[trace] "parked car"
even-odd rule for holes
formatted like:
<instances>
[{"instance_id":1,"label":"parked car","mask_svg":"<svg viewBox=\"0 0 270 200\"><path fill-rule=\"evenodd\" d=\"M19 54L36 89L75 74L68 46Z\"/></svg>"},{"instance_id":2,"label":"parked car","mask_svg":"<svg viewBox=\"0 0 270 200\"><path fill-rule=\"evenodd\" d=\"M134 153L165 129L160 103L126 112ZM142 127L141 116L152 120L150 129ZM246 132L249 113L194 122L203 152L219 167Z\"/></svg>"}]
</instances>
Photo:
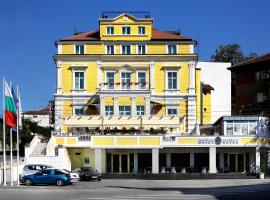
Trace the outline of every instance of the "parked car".
<instances>
[{"instance_id":1,"label":"parked car","mask_svg":"<svg viewBox=\"0 0 270 200\"><path fill-rule=\"evenodd\" d=\"M72 171L72 172L77 173L79 173L80 180L96 180L101 181L101 174L96 172L90 167L80 167L82 168L77 168Z\"/></svg>"},{"instance_id":2,"label":"parked car","mask_svg":"<svg viewBox=\"0 0 270 200\"><path fill-rule=\"evenodd\" d=\"M62 169L63 171L69 174L70 174L71 180L70 182L73 183L77 183L78 182L80 178L79 173L72 172L66 169Z\"/></svg>"},{"instance_id":3,"label":"parked car","mask_svg":"<svg viewBox=\"0 0 270 200\"><path fill-rule=\"evenodd\" d=\"M27 185L44 184L55 184L58 186L63 186L69 184L71 179L70 174L66 173L61 170L57 169L47 169L40 171L33 174L23 176L21 181Z\"/></svg>"},{"instance_id":4,"label":"parked car","mask_svg":"<svg viewBox=\"0 0 270 200\"><path fill-rule=\"evenodd\" d=\"M21 177L24 177L22 176L33 174L40 171L45 169L53 167L51 165L39 164L28 164L24 166L22 172Z\"/></svg>"}]
</instances>

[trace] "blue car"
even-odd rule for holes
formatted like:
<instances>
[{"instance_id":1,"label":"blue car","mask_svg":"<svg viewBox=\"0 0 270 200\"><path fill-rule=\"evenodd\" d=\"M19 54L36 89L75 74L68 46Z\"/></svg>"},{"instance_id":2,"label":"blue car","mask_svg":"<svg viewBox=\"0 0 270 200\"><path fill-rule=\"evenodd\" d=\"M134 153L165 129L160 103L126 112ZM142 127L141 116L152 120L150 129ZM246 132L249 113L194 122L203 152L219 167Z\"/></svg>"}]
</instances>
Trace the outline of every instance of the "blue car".
<instances>
[{"instance_id":1,"label":"blue car","mask_svg":"<svg viewBox=\"0 0 270 200\"><path fill-rule=\"evenodd\" d=\"M71 183L70 181L71 179L70 174L69 174L57 169L46 169L36 173L28 175L22 177L22 182L26 184L26 185L43 184L55 184L58 186L62 186L67 185Z\"/></svg>"}]
</instances>

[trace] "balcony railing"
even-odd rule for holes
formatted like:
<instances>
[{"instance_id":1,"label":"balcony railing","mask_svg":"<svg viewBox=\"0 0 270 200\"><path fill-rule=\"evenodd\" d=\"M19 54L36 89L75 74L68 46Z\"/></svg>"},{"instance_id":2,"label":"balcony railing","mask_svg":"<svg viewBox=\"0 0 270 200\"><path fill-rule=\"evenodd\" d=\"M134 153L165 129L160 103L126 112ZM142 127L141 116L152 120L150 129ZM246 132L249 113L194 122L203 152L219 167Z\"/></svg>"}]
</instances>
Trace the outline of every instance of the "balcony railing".
<instances>
[{"instance_id":1,"label":"balcony railing","mask_svg":"<svg viewBox=\"0 0 270 200\"><path fill-rule=\"evenodd\" d=\"M150 88L150 83L146 82L142 83L136 82L132 82L134 83L102 83L100 84L100 88L102 91L107 90L122 90L124 91L129 90L127 91L132 90L149 90Z\"/></svg>"}]
</instances>

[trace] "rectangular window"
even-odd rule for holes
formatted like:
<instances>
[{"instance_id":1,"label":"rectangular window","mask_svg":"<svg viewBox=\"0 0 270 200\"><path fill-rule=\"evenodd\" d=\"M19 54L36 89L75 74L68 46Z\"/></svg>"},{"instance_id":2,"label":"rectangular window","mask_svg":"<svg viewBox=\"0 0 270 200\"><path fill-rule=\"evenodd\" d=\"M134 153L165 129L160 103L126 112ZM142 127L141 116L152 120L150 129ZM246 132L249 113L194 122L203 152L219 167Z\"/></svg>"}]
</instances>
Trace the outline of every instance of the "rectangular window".
<instances>
[{"instance_id":1,"label":"rectangular window","mask_svg":"<svg viewBox=\"0 0 270 200\"><path fill-rule=\"evenodd\" d=\"M169 45L167 46L168 50L168 54L177 54L177 45Z\"/></svg>"},{"instance_id":2,"label":"rectangular window","mask_svg":"<svg viewBox=\"0 0 270 200\"><path fill-rule=\"evenodd\" d=\"M129 72L123 72L122 71L121 76L122 89L130 89L131 77L131 73Z\"/></svg>"},{"instance_id":3,"label":"rectangular window","mask_svg":"<svg viewBox=\"0 0 270 200\"><path fill-rule=\"evenodd\" d=\"M119 106L119 115L131 115L131 106Z\"/></svg>"},{"instance_id":4,"label":"rectangular window","mask_svg":"<svg viewBox=\"0 0 270 200\"><path fill-rule=\"evenodd\" d=\"M125 35L130 35L130 27L124 26L126 27L122 27L122 34Z\"/></svg>"},{"instance_id":5,"label":"rectangular window","mask_svg":"<svg viewBox=\"0 0 270 200\"><path fill-rule=\"evenodd\" d=\"M177 115L177 109L173 108L169 108L168 110L167 108L167 115Z\"/></svg>"},{"instance_id":6,"label":"rectangular window","mask_svg":"<svg viewBox=\"0 0 270 200\"><path fill-rule=\"evenodd\" d=\"M146 87L146 73L144 72L138 72L138 89L145 89Z\"/></svg>"},{"instance_id":7,"label":"rectangular window","mask_svg":"<svg viewBox=\"0 0 270 200\"><path fill-rule=\"evenodd\" d=\"M106 78L107 84L106 82L107 86L107 89L114 89L114 72L107 72L106 74Z\"/></svg>"},{"instance_id":8,"label":"rectangular window","mask_svg":"<svg viewBox=\"0 0 270 200\"><path fill-rule=\"evenodd\" d=\"M177 88L177 72L167 72L168 83L167 88L167 89L172 90L176 90Z\"/></svg>"},{"instance_id":9,"label":"rectangular window","mask_svg":"<svg viewBox=\"0 0 270 200\"><path fill-rule=\"evenodd\" d=\"M249 135L255 135L256 133L257 123L249 123Z\"/></svg>"},{"instance_id":10,"label":"rectangular window","mask_svg":"<svg viewBox=\"0 0 270 200\"><path fill-rule=\"evenodd\" d=\"M233 135L233 123L227 123L226 126L226 135Z\"/></svg>"},{"instance_id":11,"label":"rectangular window","mask_svg":"<svg viewBox=\"0 0 270 200\"><path fill-rule=\"evenodd\" d=\"M248 135L248 123L243 123L242 126L242 134L244 135Z\"/></svg>"},{"instance_id":12,"label":"rectangular window","mask_svg":"<svg viewBox=\"0 0 270 200\"><path fill-rule=\"evenodd\" d=\"M138 29L138 34L141 35L145 35L145 27L143 26L139 26Z\"/></svg>"},{"instance_id":13,"label":"rectangular window","mask_svg":"<svg viewBox=\"0 0 270 200\"><path fill-rule=\"evenodd\" d=\"M107 54L114 54L114 45L108 45L106 46L107 50Z\"/></svg>"},{"instance_id":14,"label":"rectangular window","mask_svg":"<svg viewBox=\"0 0 270 200\"><path fill-rule=\"evenodd\" d=\"M113 106L105 106L105 115L108 116L112 116L114 112L113 111Z\"/></svg>"},{"instance_id":15,"label":"rectangular window","mask_svg":"<svg viewBox=\"0 0 270 200\"><path fill-rule=\"evenodd\" d=\"M137 111L137 115L144 115L145 113L145 107L143 106L136 106Z\"/></svg>"},{"instance_id":16,"label":"rectangular window","mask_svg":"<svg viewBox=\"0 0 270 200\"><path fill-rule=\"evenodd\" d=\"M241 135L241 123L234 123L234 133L232 134L237 135Z\"/></svg>"},{"instance_id":17,"label":"rectangular window","mask_svg":"<svg viewBox=\"0 0 270 200\"><path fill-rule=\"evenodd\" d=\"M107 35L114 35L114 27L110 26L108 26L107 29Z\"/></svg>"},{"instance_id":18,"label":"rectangular window","mask_svg":"<svg viewBox=\"0 0 270 200\"><path fill-rule=\"evenodd\" d=\"M146 52L146 46L144 45L139 45L137 46L138 50L138 54L145 54Z\"/></svg>"},{"instance_id":19,"label":"rectangular window","mask_svg":"<svg viewBox=\"0 0 270 200\"><path fill-rule=\"evenodd\" d=\"M84 88L84 72L74 72L74 79L75 77L74 85L74 89L77 90L83 90Z\"/></svg>"},{"instance_id":20,"label":"rectangular window","mask_svg":"<svg viewBox=\"0 0 270 200\"><path fill-rule=\"evenodd\" d=\"M74 53L79 54L84 54L84 45L76 45L75 48L76 52Z\"/></svg>"},{"instance_id":21,"label":"rectangular window","mask_svg":"<svg viewBox=\"0 0 270 200\"><path fill-rule=\"evenodd\" d=\"M122 45L122 54L131 54L131 46L129 45Z\"/></svg>"},{"instance_id":22,"label":"rectangular window","mask_svg":"<svg viewBox=\"0 0 270 200\"><path fill-rule=\"evenodd\" d=\"M82 107L80 108L75 108L74 111L76 116L80 116L84 115L84 108Z\"/></svg>"}]
</instances>

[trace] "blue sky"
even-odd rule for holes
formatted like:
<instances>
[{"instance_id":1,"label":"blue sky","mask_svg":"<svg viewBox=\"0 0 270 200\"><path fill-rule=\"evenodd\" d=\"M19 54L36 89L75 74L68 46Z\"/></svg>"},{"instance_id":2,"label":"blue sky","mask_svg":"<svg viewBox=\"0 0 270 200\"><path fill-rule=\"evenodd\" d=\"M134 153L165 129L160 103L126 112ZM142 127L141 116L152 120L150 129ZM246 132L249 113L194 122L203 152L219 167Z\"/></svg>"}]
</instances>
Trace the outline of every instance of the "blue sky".
<instances>
[{"instance_id":1,"label":"blue sky","mask_svg":"<svg viewBox=\"0 0 270 200\"><path fill-rule=\"evenodd\" d=\"M269 24L270 16L270 1L264 0L253 1L249 0L170 0L163 1L158 0L74 0L16 0L0 0L0 77L4 76L15 84L20 86L23 106L23 110L36 109L46 106L49 100L52 99L55 88L56 77L53 56L56 51L54 42L60 38L67 36L72 35L75 29L79 31L88 31L98 27L98 23L97 19L101 16L101 11L117 11L121 10L150 11L151 15L154 19L154 26L162 30L176 30L180 29L183 35L191 37L200 42L200 60L209 60L213 52L220 44L239 43L246 54L250 52L255 52L260 55L270 51L270 28ZM0 109L2 113L2 97Z\"/></svg>"}]
</instances>

